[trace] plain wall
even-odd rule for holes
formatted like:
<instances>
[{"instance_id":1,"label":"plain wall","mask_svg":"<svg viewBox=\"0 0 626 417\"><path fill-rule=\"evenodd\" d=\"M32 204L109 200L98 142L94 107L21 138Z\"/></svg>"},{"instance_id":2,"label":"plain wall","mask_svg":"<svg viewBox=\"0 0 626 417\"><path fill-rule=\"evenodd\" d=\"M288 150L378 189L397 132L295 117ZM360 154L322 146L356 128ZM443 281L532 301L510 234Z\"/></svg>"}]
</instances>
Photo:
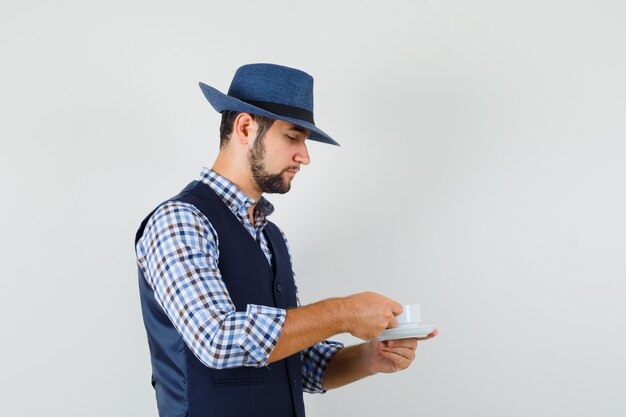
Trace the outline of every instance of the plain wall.
<instances>
[{"instance_id":1,"label":"plain wall","mask_svg":"<svg viewBox=\"0 0 626 417\"><path fill-rule=\"evenodd\" d=\"M316 124L343 144L340 148L312 142L309 147L312 163L301 171L287 196L265 196L277 206L273 219L286 233L292 246L300 297L304 303L372 289L404 303L421 303L423 322L438 324L440 336L419 346L416 362L405 372L376 376L321 396L305 395L309 416L378 415L473 416L625 416L626 272L626 162L626 4L622 1L418 1L121 2L45 1L3 4L0 20L0 170L3 193L0 215L2 276L1 281L0 409L5 416L155 416L156 406L150 380L149 353L140 314L133 239L138 223L156 204L172 195L213 162L217 153L219 118L198 89L198 80L226 91L237 66L252 62L272 62L304 69L315 77ZM342 334L336 339L353 344L356 339Z\"/></svg>"}]
</instances>

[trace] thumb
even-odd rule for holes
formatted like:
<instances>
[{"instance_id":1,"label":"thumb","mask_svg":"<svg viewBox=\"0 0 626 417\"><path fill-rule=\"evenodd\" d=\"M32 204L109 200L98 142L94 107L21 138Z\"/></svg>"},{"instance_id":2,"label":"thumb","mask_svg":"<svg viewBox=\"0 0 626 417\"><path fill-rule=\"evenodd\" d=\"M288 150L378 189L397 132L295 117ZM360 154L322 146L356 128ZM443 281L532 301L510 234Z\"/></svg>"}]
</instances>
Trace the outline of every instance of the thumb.
<instances>
[{"instance_id":1,"label":"thumb","mask_svg":"<svg viewBox=\"0 0 626 417\"><path fill-rule=\"evenodd\" d=\"M400 304L394 301L393 302L392 307L392 311L395 317L396 316L401 315L404 309L403 305Z\"/></svg>"}]
</instances>

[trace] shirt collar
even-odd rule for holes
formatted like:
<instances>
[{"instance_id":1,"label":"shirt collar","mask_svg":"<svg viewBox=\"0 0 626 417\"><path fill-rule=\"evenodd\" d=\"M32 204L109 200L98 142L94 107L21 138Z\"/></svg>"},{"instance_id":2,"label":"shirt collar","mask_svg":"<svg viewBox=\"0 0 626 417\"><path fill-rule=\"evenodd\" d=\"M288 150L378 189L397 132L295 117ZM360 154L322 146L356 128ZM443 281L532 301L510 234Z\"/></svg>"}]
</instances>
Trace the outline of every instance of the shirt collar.
<instances>
[{"instance_id":1,"label":"shirt collar","mask_svg":"<svg viewBox=\"0 0 626 417\"><path fill-rule=\"evenodd\" d=\"M204 168L201 173L200 180L210 186L213 191L217 194L232 211L236 213L242 212L247 212L248 208L256 203L255 213L262 213L264 217L270 215L274 212L274 207L268 200L261 196L258 202L248 196L240 190L237 186L227 179L216 172L208 168Z\"/></svg>"}]
</instances>

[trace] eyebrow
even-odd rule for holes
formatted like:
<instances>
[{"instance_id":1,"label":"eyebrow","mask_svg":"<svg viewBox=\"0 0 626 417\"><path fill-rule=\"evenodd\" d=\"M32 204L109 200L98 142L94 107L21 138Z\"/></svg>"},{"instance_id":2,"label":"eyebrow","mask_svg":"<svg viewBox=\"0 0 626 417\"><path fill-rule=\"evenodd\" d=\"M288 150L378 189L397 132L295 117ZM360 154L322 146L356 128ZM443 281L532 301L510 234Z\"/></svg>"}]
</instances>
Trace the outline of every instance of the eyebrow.
<instances>
[{"instance_id":1,"label":"eyebrow","mask_svg":"<svg viewBox=\"0 0 626 417\"><path fill-rule=\"evenodd\" d=\"M301 133L307 133L308 129L302 127L297 125L293 125L289 127L288 130L293 130L297 131Z\"/></svg>"}]
</instances>

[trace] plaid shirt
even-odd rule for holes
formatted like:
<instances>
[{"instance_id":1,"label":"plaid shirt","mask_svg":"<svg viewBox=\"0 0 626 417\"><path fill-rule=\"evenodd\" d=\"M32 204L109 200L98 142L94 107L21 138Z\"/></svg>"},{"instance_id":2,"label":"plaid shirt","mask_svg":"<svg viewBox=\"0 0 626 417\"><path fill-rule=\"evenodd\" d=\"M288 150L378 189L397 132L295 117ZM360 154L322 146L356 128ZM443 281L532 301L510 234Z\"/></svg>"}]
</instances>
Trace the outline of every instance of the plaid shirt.
<instances>
[{"instance_id":1,"label":"plaid shirt","mask_svg":"<svg viewBox=\"0 0 626 417\"><path fill-rule=\"evenodd\" d=\"M194 205L175 201L162 204L149 219L142 237L136 245L137 261L157 300L196 357L207 366L220 369L245 366L258 367L267 365L269 356L278 340L286 317L286 310L278 308L249 304L245 312L236 311L221 276L218 266L218 235L206 217ZM268 222L267 218L274 210L273 205L262 196L254 209L255 227L248 217L248 209L257 202L248 197L232 183L212 170L204 168L199 180L209 185L226 204L259 244L270 265L272 257L267 240L262 232ZM301 351L304 392L321 393L324 372L331 358L344 345L331 341L324 341ZM288 243L285 237L291 263L292 259Z\"/></svg>"}]
</instances>

